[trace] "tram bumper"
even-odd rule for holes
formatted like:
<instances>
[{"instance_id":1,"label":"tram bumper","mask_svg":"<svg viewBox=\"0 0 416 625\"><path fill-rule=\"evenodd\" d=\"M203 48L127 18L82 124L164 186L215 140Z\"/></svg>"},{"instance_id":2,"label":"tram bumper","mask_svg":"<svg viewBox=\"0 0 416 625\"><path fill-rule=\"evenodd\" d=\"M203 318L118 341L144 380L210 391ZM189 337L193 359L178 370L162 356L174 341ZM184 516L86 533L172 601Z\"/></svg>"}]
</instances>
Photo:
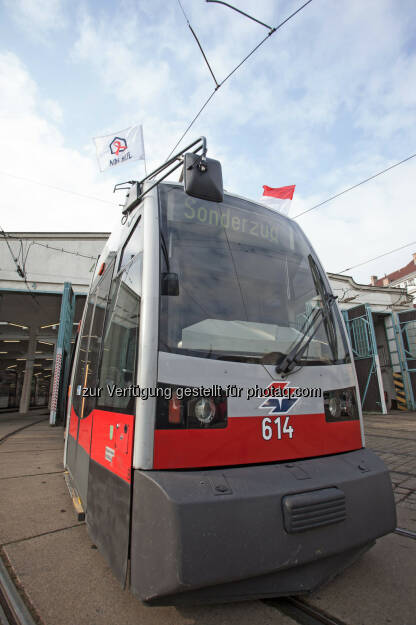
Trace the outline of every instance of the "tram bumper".
<instances>
[{"instance_id":1,"label":"tram bumper","mask_svg":"<svg viewBox=\"0 0 416 625\"><path fill-rule=\"evenodd\" d=\"M216 602L288 595L312 591L350 564L380 537L392 531L396 525L395 505L389 473L384 463L371 450L362 450L295 462L220 469L176 471L135 471L133 492L130 589L144 601L168 604L199 602Z\"/></svg>"}]
</instances>

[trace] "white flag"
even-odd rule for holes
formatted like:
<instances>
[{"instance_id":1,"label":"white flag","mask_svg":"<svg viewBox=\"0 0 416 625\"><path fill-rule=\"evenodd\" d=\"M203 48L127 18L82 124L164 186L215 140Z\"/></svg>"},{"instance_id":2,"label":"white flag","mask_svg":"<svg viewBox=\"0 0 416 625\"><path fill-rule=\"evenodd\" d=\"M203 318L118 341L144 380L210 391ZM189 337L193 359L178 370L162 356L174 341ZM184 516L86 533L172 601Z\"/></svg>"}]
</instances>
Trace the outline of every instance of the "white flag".
<instances>
[{"instance_id":1,"label":"white flag","mask_svg":"<svg viewBox=\"0 0 416 625\"><path fill-rule=\"evenodd\" d=\"M109 168L133 160L144 160L145 157L142 125L136 125L109 135L94 138L100 170L104 171Z\"/></svg>"}]
</instances>

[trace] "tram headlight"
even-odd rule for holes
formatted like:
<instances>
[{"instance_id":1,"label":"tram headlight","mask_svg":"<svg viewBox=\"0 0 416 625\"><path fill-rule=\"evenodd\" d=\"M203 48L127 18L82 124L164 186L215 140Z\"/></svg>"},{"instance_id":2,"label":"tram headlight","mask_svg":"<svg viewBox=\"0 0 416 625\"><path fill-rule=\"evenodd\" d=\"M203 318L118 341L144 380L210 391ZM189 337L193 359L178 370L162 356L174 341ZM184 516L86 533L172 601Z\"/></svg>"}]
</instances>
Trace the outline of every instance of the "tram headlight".
<instances>
[{"instance_id":1,"label":"tram headlight","mask_svg":"<svg viewBox=\"0 0 416 625\"><path fill-rule=\"evenodd\" d=\"M329 399L328 406L329 412L331 416L331 417L336 418L340 416L341 414L341 410L340 401L338 396L333 396Z\"/></svg>"},{"instance_id":2,"label":"tram headlight","mask_svg":"<svg viewBox=\"0 0 416 625\"><path fill-rule=\"evenodd\" d=\"M156 410L156 429L206 429L223 428L227 426L227 399L224 391L222 391L214 396L201 395L200 388L179 386L166 384L158 384L160 392L157 397Z\"/></svg>"},{"instance_id":3,"label":"tram headlight","mask_svg":"<svg viewBox=\"0 0 416 625\"><path fill-rule=\"evenodd\" d=\"M354 420L359 418L358 408L357 404L355 388L350 386L349 388L339 389L324 392L324 405L326 420L330 422L339 421Z\"/></svg>"},{"instance_id":4,"label":"tram headlight","mask_svg":"<svg viewBox=\"0 0 416 625\"><path fill-rule=\"evenodd\" d=\"M215 403L212 399L202 398L196 401L193 409L195 417L204 425L207 425L211 423L215 417L216 409Z\"/></svg>"},{"instance_id":5,"label":"tram headlight","mask_svg":"<svg viewBox=\"0 0 416 625\"><path fill-rule=\"evenodd\" d=\"M214 397L201 397L187 401L187 428L215 428L226 427L227 423L227 400L225 395Z\"/></svg>"}]
</instances>

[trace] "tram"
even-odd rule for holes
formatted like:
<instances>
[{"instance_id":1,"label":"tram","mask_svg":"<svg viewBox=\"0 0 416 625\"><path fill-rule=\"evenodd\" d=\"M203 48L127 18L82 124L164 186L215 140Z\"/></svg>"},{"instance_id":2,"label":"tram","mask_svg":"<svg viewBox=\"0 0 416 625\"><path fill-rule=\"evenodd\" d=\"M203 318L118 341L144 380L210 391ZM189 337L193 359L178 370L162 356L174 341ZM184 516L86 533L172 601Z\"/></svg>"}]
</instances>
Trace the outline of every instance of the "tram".
<instances>
[{"instance_id":1,"label":"tram","mask_svg":"<svg viewBox=\"0 0 416 625\"><path fill-rule=\"evenodd\" d=\"M223 191L220 162L206 156L206 142L202 136L141 181L128 183L122 222L106 244L95 270L81 323L69 388L64 462L85 512L88 532L109 563L118 581L144 601L157 604L229 601L309 592L345 568L379 538L396 528L395 506L388 469L365 445L359 393L351 351L342 318L325 273L313 249L297 223L266 206ZM180 182L166 182L170 173L181 166Z\"/></svg>"}]
</instances>

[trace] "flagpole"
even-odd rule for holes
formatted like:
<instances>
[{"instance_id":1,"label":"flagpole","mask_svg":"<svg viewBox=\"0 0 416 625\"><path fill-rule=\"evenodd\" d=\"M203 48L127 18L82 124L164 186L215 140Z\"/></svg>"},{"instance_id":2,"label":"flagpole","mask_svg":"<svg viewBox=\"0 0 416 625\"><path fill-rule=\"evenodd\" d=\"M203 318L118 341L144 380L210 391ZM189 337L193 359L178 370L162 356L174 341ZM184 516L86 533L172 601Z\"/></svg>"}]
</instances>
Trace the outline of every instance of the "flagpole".
<instances>
[{"instance_id":1,"label":"flagpole","mask_svg":"<svg viewBox=\"0 0 416 625\"><path fill-rule=\"evenodd\" d=\"M145 147L144 138L143 125L141 125L142 133L143 151L144 160L145 176L147 176L147 169L146 162Z\"/></svg>"}]
</instances>

